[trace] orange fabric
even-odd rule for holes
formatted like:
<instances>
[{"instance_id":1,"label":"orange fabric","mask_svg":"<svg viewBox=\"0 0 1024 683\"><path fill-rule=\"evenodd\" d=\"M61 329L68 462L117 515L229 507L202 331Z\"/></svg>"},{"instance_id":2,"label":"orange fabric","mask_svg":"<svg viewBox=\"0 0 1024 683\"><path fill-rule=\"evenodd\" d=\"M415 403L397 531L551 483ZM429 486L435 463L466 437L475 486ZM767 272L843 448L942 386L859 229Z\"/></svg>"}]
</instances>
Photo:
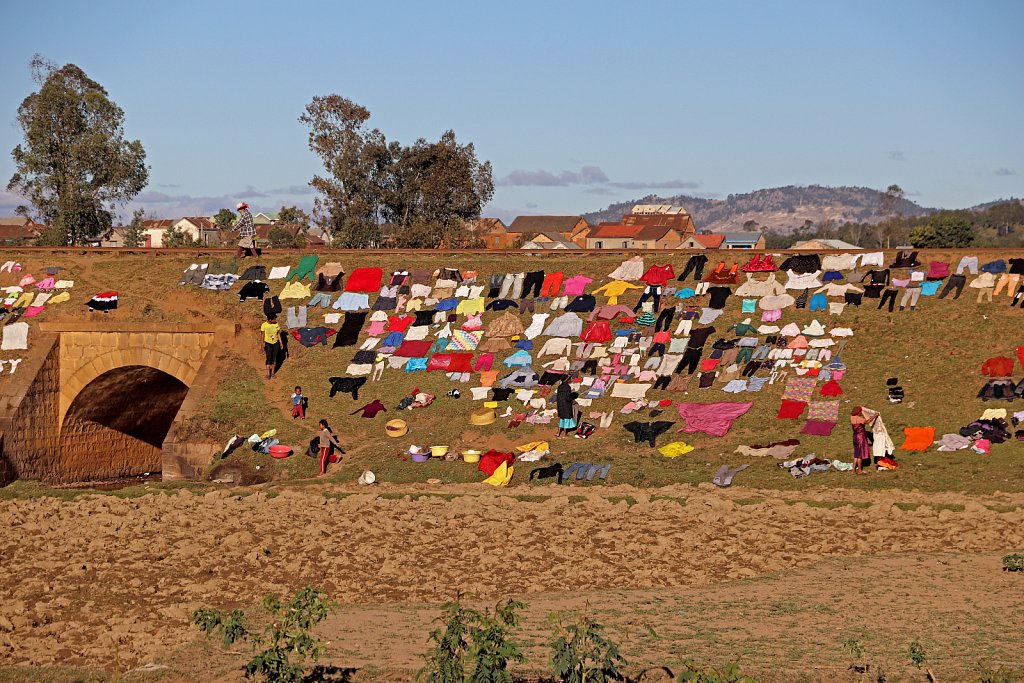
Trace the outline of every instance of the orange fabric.
<instances>
[{"instance_id":1,"label":"orange fabric","mask_svg":"<svg viewBox=\"0 0 1024 683\"><path fill-rule=\"evenodd\" d=\"M906 437L905 441L901 447L901 450L916 451L925 451L931 446L934 440L935 432L935 427L908 427L903 430Z\"/></svg>"},{"instance_id":2,"label":"orange fabric","mask_svg":"<svg viewBox=\"0 0 1024 683\"><path fill-rule=\"evenodd\" d=\"M480 374L481 375L480 382L481 386L489 387L493 385L497 378L499 371L495 370L488 370L486 371L481 371Z\"/></svg>"}]
</instances>

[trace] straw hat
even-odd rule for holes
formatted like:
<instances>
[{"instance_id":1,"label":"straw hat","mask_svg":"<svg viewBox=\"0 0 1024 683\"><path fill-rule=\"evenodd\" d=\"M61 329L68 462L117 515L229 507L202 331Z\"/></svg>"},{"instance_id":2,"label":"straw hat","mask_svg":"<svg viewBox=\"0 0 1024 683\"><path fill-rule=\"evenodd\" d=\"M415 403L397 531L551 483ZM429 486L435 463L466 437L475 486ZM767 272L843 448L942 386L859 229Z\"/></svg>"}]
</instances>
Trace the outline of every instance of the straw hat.
<instances>
[{"instance_id":1,"label":"straw hat","mask_svg":"<svg viewBox=\"0 0 1024 683\"><path fill-rule=\"evenodd\" d=\"M477 426L484 426L492 424L495 422L495 414L493 409L487 408L482 408L473 411L470 416L470 424Z\"/></svg>"},{"instance_id":2,"label":"straw hat","mask_svg":"<svg viewBox=\"0 0 1024 683\"><path fill-rule=\"evenodd\" d=\"M363 485L369 485L375 483L376 479L374 473L371 471L367 470L362 473L358 479L358 484Z\"/></svg>"},{"instance_id":3,"label":"straw hat","mask_svg":"<svg viewBox=\"0 0 1024 683\"><path fill-rule=\"evenodd\" d=\"M408 425L404 420L398 419L394 419L386 422L385 430L388 437L395 438L402 437L408 433Z\"/></svg>"}]
</instances>

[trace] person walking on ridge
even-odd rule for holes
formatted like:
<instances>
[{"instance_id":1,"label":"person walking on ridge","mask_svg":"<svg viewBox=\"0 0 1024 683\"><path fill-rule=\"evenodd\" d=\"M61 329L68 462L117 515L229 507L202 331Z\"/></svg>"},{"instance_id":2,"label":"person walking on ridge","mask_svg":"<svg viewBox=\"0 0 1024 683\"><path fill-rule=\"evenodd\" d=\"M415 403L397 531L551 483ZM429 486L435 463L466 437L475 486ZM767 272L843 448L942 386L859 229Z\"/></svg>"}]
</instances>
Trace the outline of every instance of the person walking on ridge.
<instances>
[{"instance_id":1,"label":"person walking on ridge","mask_svg":"<svg viewBox=\"0 0 1024 683\"><path fill-rule=\"evenodd\" d=\"M255 244L256 231L252 216L249 210L248 204L244 202L239 202L236 207L239 213L239 218L233 229L239 234L238 250L235 258L243 258L248 255L256 256L256 242Z\"/></svg>"}]
</instances>

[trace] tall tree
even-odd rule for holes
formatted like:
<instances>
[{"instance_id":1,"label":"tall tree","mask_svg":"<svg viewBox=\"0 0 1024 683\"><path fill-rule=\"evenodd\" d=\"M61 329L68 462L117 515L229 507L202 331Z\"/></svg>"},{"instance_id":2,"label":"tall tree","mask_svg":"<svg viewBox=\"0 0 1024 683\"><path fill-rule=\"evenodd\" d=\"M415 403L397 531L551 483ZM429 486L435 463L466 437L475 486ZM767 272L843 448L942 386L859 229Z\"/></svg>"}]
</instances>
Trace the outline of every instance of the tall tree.
<instances>
[{"instance_id":1,"label":"tall tree","mask_svg":"<svg viewBox=\"0 0 1024 683\"><path fill-rule=\"evenodd\" d=\"M72 63L59 67L36 54L29 66L39 90L24 98L16 116L25 140L11 151L16 169L6 188L25 197L48 227L42 241L51 244L80 244L95 240L111 229L114 207L135 197L147 185L149 172L145 162L145 152L140 141L124 139L124 111L109 98L105 89Z\"/></svg>"},{"instance_id":2,"label":"tall tree","mask_svg":"<svg viewBox=\"0 0 1024 683\"><path fill-rule=\"evenodd\" d=\"M278 222L281 224L298 224L301 234L305 235L310 228L311 218L305 211L295 206L289 207L282 206L278 215Z\"/></svg>"},{"instance_id":3,"label":"tall tree","mask_svg":"<svg viewBox=\"0 0 1024 683\"><path fill-rule=\"evenodd\" d=\"M410 146L388 141L379 130L366 127L371 114L366 108L338 95L313 98L299 120L310 128L309 146L323 161L326 174L315 176L310 183L319 193L314 203L314 218L330 235L335 246L362 247L386 243L395 246L431 247L465 243L472 240L465 227L468 221L478 218L483 207L492 198L494 189L490 162L479 162L472 144L460 145L452 131L446 131L436 143L420 139Z\"/></svg>"},{"instance_id":4,"label":"tall tree","mask_svg":"<svg viewBox=\"0 0 1024 683\"><path fill-rule=\"evenodd\" d=\"M130 248L135 248L142 247L145 243L145 210L141 208L134 210L131 221L125 229L122 242L122 246Z\"/></svg>"},{"instance_id":5,"label":"tall tree","mask_svg":"<svg viewBox=\"0 0 1024 683\"><path fill-rule=\"evenodd\" d=\"M970 220L965 216L957 212L940 212L930 217L927 223L914 228L910 233L909 238L914 247L927 248L960 248L970 246L975 242L975 232Z\"/></svg>"},{"instance_id":6,"label":"tall tree","mask_svg":"<svg viewBox=\"0 0 1024 683\"><path fill-rule=\"evenodd\" d=\"M874 233L878 247L889 247L893 236L901 232L903 215L899 207L905 197L905 192L898 184L891 184L879 198L879 209L883 219L874 226Z\"/></svg>"},{"instance_id":7,"label":"tall tree","mask_svg":"<svg viewBox=\"0 0 1024 683\"><path fill-rule=\"evenodd\" d=\"M226 208L222 208L213 216L213 220L218 230L231 230L237 218L235 213Z\"/></svg>"}]
</instances>

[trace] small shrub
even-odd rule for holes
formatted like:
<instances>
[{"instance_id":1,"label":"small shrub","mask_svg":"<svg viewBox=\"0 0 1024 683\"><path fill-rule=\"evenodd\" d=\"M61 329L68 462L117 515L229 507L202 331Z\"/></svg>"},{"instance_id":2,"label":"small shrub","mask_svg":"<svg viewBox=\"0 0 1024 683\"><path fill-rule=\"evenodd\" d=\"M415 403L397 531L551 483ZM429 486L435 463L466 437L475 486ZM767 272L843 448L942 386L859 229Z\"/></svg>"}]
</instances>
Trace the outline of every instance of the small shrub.
<instances>
[{"instance_id":1,"label":"small shrub","mask_svg":"<svg viewBox=\"0 0 1024 683\"><path fill-rule=\"evenodd\" d=\"M700 667L692 660L686 660L683 664L684 669L676 680L682 683L756 683L755 679L743 674L738 664L733 663L720 668Z\"/></svg>"},{"instance_id":2,"label":"small shrub","mask_svg":"<svg viewBox=\"0 0 1024 683\"><path fill-rule=\"evenodd\" d=\"M981 667L979 683L1019 683L1020 679L1019 675L1014 671L1001 666L997 669L990 669L986 667Z\"/></svg>"},{"instance_id":3,"label":"small shrub","mask_svg":"<svg viewBox=\"0 0 1024 683\"><path fill-rule=\"evenodd\" d=\"M425 656L426 664L418 673L417 679L432 683L512 683L513 679L507 669L508 663L523 661L524 657L518 644L509 637L520 621L517 612L526 606L522 603L511 600L497 605L493 612L463 607L457 600L444 605L444 630L438 628L431 632L430 639L434 644L432 651Z\"/></svg>"},{"instance_id":4,"label":"small shrub","mask_svg":"<svg viewBox=\"0 0 1024 683\"><path fill-rule=\"evenodd\" d=\"M1007 555L1002 558L1003 571L1024 571L1024 554L1016 553Z\"/></svg>"},{"instance_id":5,"label":"small shrub","mask_svg":"<svg viewBox=\"0 0 1024 683\"><path fill-rule=\"evenodd\" d=\"M920 669L926 660L926 654L922 645L915 639L909 645L908 656L916 668Z\"/></svg>"},{"instance_id":6,"label":"small shrub","mask_svg":"<svg viewBox=\"0 0 1024 683\"><path fill-rule=\"evenodd\" d=\"M601 635L604 627L585 615L566 626L562 625L557 615L553 614L549 619L556 624L554 637L551 643L552 651L551 664L558 680L562 683L606 683L610 681L621 681L624 677L618 668L628 664L621 655L617 644Z\"/></svg>"},{"instance_id":7,"label":"small shrub","mask_svg":"<svg viewBox=\"0 0 1024 683\"><path fill-rule=\"evenodd\" d=\"M236 610L227 615L217 610L203 608L193 611L192 620L205 634L211 635L220 630L225 647L243 639L251 644L254 655L244 667L247 678L260 677L268 683L296 683L302 679L304 668L301 662L308 658L316 662L326 650L321 640L311 635L311 630L325 618L335 605L322 591L307 586L298 592L291 600L284 604L275 594L266 596L260 606L270 616L270 622L261 633L254 633L246 628L244 611ZM298 656L299 662L292 662L292 655Z\"/></svg>"}]
</instances>

